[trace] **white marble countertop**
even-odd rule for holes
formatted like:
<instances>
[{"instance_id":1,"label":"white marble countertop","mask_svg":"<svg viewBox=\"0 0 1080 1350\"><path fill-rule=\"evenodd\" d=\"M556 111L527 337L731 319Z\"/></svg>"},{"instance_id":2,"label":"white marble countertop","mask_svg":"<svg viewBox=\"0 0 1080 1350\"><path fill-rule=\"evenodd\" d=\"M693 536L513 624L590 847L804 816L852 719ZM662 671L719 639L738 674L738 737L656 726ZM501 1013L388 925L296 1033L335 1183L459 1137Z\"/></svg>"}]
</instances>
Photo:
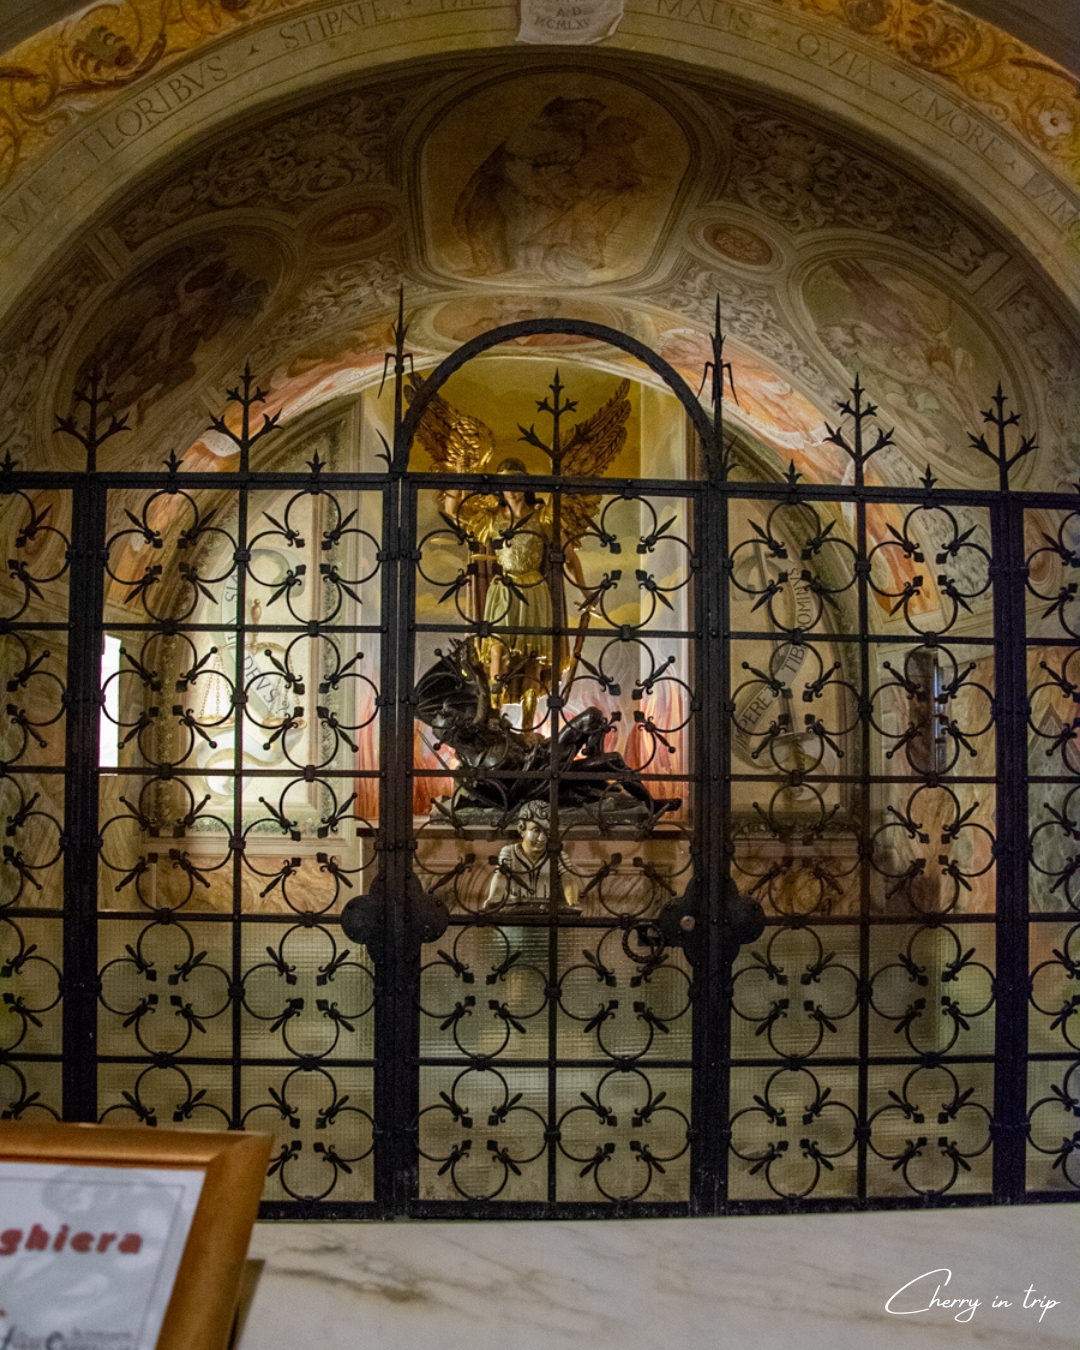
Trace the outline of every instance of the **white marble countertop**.
<instances>
[{"instance_id":1,"label":"white marble countertop","mask_svg":"<svg viewBox=\"0 0 1080 1350\"><path fill-rule=\"evenodd\" d=\"M1080 1206L1063 1205L793 1217L528 1223L259 1224L249 1256L264 1263L239 1350L420 1350L563 1350L585 1346L640 1350L671 1346L683 1350L932 1350L997 1350L1076 1350L1080 1277ZM924 1309L950 1269L951 1280L936 1296L979 1299L982 1304L891 1315L884 1305L899 1287L939 1267L943 1270L895 1297L893 1310ZM1011 1300L1012 1307L991 1307L994 1297Z\"/></svg>"}]
</instances>

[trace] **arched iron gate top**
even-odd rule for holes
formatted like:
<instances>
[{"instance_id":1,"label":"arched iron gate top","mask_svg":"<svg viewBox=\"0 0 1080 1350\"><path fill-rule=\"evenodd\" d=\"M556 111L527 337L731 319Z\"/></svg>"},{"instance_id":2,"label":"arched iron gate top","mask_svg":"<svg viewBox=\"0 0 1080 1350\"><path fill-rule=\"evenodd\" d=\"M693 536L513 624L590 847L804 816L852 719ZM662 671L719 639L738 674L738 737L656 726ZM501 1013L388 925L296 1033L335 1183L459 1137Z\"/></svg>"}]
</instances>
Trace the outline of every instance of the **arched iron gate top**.
<instances>
[{"instance_id":1,"label":"arched iron gate top","mask_svg":"<svg viewBox=\"0 0 1080 1350\"><path fill-rule=\"evenodd\" d=\"M609 344L638 359L664 381L679 400L698 433L707 456L713 446L718 432L714 422L681 375L654 350L638 340L609 326L582 320L547 318L519 321L494 328L469 340L439 363L420 387L407 410L401 412L393 462L393 471L401 473L408 471L408 457L417 426L431 400L450 377L469 362L500 345L524 337L552 334L584 337ZM404 341L407 329L400 316L394 332L397 342L395 374L403 373Z\"/></svg>"}]
</instances>

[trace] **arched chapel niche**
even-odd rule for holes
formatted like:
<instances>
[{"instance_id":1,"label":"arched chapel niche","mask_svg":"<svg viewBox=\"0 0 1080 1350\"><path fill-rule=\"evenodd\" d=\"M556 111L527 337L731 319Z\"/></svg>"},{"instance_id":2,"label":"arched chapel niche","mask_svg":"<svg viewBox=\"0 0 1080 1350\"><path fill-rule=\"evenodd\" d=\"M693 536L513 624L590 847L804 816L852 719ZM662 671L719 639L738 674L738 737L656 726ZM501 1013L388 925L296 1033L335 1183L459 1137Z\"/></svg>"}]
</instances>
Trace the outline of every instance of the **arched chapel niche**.
<instances>
[{"instance_id":1,"label":"arched chapel niche","mask_svg":"<svg viewBox=\"0 0 1080 1350\"><path fill-rule=\"evenodd\" d=\"M0 1007L9 1112L269 1129L278 1137L268 1213L392 1215L650 1212L1049 1197L1075 1186L1073 1043L1064 1007L1075 956L1075 508L1080 346L1076 321L1074 80L985 22L942 4L748 0L716 26L691 2L658 14L629 0L618 31L588 50L515 46L517 8L206 3L139 28L144 0L125 0L104 32L93 9L22 48L0 80L0 423L5 639L3 967L22 991ZM1030 1027L1030 1082L1015 1030ZM909 1136L934 1115L942 1134Z\"/></svg>"}]
</instances>

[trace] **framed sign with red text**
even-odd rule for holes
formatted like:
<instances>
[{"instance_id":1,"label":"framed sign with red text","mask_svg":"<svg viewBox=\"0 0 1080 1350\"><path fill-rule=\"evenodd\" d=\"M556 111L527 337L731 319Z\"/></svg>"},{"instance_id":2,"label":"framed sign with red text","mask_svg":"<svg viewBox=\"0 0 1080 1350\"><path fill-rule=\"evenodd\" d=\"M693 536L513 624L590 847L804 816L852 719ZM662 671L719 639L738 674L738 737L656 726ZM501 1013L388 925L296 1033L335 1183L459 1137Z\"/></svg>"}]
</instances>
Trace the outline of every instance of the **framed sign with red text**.
<instances>
[{"instance_id":1,"label":"framed sign with red text","mask_svg":"<svg viewBox=\"0 0 1080 1350\"><path fill-rule=\"evenodd\" d=\"M267 1135L128 1129L72 1124L35 1125L0 1122L0 1350L224 1350L231 1329L245 1256L263 1184L271 1144Z\"/></svg>"}]
</instances>

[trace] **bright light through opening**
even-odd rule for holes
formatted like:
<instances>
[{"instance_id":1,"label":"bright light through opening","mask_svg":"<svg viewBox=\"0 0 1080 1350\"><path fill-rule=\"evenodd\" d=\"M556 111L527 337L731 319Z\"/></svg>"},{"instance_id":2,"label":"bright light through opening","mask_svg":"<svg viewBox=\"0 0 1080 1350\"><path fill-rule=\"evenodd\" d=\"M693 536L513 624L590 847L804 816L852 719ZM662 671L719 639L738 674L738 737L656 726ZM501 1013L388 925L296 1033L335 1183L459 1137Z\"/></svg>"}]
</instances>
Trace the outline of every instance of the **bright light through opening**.
<instances>
[{"instance_id":1,"label":"bright light through opening","mask_svg":"<svg viewBox=\"0 0 1080 1350\"><path fill-rule=\"evenodd\" d=\"M119 678L120 662L121 642L119 638L105 634L103 640L101 671L101 687L104 692L105 701L99 724L99 766L113 768L118 766L120 730L118 725L120 706Z\"/></svg>"}]
</instances>

